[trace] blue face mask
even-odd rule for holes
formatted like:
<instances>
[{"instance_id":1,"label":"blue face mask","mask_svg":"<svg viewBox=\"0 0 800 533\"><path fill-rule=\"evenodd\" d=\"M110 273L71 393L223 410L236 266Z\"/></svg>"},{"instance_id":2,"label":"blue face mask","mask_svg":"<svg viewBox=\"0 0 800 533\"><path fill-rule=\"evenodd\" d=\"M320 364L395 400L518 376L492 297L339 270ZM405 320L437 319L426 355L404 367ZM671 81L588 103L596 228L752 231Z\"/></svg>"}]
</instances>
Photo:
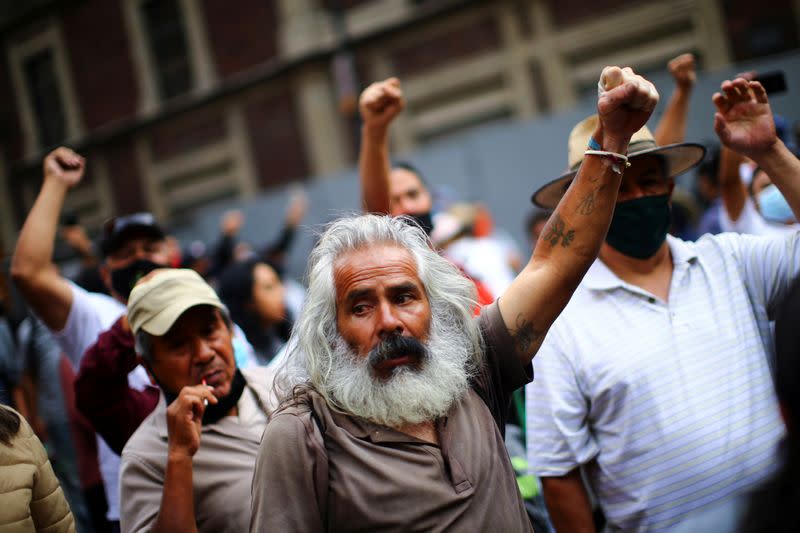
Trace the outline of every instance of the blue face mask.
<instances>
[{"instance_id":1,"label":"blue face mask","mask_svg":"<svg viewBox=\"0 0 800 533\"><path fill-rule=\"evenodd\" d=\"M783 224L796 221L791 208L778 188L774 184L766 186L758 195L758 201L761 213L764 218L771 222Z\"/></svg>"}]
</instances>

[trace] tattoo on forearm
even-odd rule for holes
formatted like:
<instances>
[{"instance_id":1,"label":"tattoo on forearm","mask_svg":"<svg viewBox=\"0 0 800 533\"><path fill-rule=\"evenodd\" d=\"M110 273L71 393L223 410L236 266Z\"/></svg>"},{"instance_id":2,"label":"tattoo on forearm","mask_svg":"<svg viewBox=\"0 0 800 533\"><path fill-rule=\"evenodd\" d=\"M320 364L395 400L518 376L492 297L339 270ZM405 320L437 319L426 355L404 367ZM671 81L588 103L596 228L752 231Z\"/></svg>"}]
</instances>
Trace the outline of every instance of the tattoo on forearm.
<instances>
[{"instance_id":1,"label":"tattoo on forearm","mask_svg":"<svg viewBox=\"0 0 800 533\"><path fill-rule=\"evenodd\" d=\"M579 214L587 216L592 214L595 209L595 203L598 190L599 189L595 189L586 194L586 195L581 201L578 206L577 211Z\"/></svg>"},{"instance_id":2,"label":"tattoo on forearm","mask_svg":"<svg viewBox=\"0 0 800 533\"><path fill-rule=\"evenodd\" d=\"M549 223L542 238L553 247L557 245L560 240L562 247L566 248L571 244L575 236L575 230L571 229L567 230L565 223L556 212L551 218Z\"/></svg>"},{"instance_id":3,"label":"tattoo on forearm","mask_svg":"<svg viewBox=\"0 0 800 533\"><path fill-rule=\"evenodd\" d=\"M541 333L536 330L530 320L526 320L523 314L521 313L517 315L516 323L516 327L510 332L516 348L519 353L526 353L532 346L536 342L540 339Z\"/></svg>"}]
</instances>

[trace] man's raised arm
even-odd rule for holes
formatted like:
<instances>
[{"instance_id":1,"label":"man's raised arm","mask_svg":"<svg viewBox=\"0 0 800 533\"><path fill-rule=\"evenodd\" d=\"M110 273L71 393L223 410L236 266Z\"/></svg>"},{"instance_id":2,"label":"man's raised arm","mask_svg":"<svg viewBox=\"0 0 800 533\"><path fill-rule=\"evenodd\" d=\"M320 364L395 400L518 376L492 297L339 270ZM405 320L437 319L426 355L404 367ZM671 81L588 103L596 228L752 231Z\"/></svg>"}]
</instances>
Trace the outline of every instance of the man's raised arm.
<instances>
[{"instance_id":1,"label":"man's raised arm","mask_svg":"<svg viewBox=\"0 0 800 533\"><path fill-rule=\"evenodd\" d=\"M795 217L800 221L800 162L777 136L772 113L766 91L758 81L749 81L743 78L738 78L732 81L726 80L721 85L721 91L713 95L712 100L717 108L714 125L716 132L724 146L754 160L759 167L764 170L783 195L794 213Z\"/></svg>"},{"instance_id":2,"label":"man's raised arm","mask_svg":"<svg viewBox=\"0 0 800 533\"><path fill-rule=\"evenodd\" d=\"M72 304L72 292L66 279L61 276L52 261L53 251L59 218L67 191L79 183L84 173L85 160L67 147L59 147L45 157L43 166L44 178L41 189L19 235L11 266L12 277L23 294L26 301L51 331L60 331L65 326Z\"/></svg>"},{"instance_id":3,"label":"man's raised arm","mask_svg":"<svg viewBox=\"0 0 800 533\"><path fill-rule=\"evenodd\" d=\"M654 133L654 137L658 146L665 146L671 144L684 142L685 138L691 93L696 80L695 58L692 54L686 53L670 60L668 64L668 68L675 82L675 88Z\"/></svg>"},{"instance_id":4,"label":"man's raised arm","mask_svg":"<svg viewBox=\"0 0 800 533\"><path fill-rule=\"evenodd\" d=\"M390 78L384 81L372 83L362 93L359 100L359 110L363 121L359 162L359 170L362 193L362 205L365 212L371 213L386 214L390 213L389 196L389 178L390 168L388 140L388 130L392 121L402 110L405 104L400 87L400 81L396 78Z\"/></svg>"},{"instance_id":5,"label":"man's raised arm","mask_svg":"<svg viewBox=\"0 0 800 533\"><path fill-rule=\"evenodd\" d=\"M500 311L508 328L516 343L518 355L526 365L536 352L549 328L566 305L586 272L596 258L609 227L625 165L615 156L607 155L586 155L577 175L554 211L540 237L530 261L499 300ZM601 152L626 155L630 137L646 123L658 101L658 94L652 84L628 68L606 67L601 75L600 92L597 107L599 120L597 128L592 137L599 144Z\"/></svg>"}]
</instances>

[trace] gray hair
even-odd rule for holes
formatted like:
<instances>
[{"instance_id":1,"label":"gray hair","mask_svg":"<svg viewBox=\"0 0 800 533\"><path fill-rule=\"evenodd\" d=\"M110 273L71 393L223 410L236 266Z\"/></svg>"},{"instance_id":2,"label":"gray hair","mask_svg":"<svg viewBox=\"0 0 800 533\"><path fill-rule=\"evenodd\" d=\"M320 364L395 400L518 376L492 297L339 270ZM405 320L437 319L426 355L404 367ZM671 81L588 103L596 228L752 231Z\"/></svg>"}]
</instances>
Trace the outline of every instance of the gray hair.
<instances>
[{"instance_id":1,"label":"gray hair","mask_svg":"<svg viewBox=\"0 0 800 533\"><path fill-rule=\"evenodd\" d=\"M290 404L298 395L298 391L310 385L334 408L340 407L324 385L331 374L335 359L335 342L339 338L336 316L336 291L334 277L334 265L337 258L350 251L378 245L395 245L408 251L415 260L417 272L431 306L432 316L438 316L460 325L460 331L467 337L470 348L471 366L476 367L482 362L483 343L479 329L473 318L473 311L476 305L476 288L454 265L434 252L425 233L410 218L372 215L342 217L328 225L310 255L308 270L308 290L303 310L295 324L288 344L289 351L276 380L276 394Z\"/></svg>"},{"instance_id":2,"label":"gray hair","mask_svg":"<svg viewBox=\"0 0 800 533\"><path fill-rule=\"evenodd\" d=\"M148 363L152 363L153 357L153 336L142 329L140 329L134 336L134 348L136 353ZM227 308L218 309L223 321L229 330L233 331L233 323Z\"/></svg>"}]
</instances>

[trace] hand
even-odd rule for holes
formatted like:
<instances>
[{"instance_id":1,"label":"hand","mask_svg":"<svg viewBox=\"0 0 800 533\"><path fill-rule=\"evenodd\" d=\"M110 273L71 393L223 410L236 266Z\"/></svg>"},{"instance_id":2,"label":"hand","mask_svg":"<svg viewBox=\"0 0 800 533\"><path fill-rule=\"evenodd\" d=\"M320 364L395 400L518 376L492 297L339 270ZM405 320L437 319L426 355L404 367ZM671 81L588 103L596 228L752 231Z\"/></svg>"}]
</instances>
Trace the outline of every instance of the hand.
<instances>
[{"instance_id":1,"label":"hand","mask_svg":"<svg viewBox=\"0 0 800 533\"><path fill-rule=\"evenodd\" d=\"M602 129L603 140L602 144L604 149L621 153L625 153L631 136L645 124L651 115L658 101L659 97L654 85L642 77L635 74L631 68L627 67L622 69L615 67L604 67L599 84L599 95L597 107L599 119Z\"/></svg>"},{"instance_id":2,"label":"hand","mask_svg":"<svg viewBox=\"0 0 800 533\"><path fill-rule=\"evenodd\" d=\"M379 132L384 132L391 122L405 107L405 103L400 86L400 81L396 78L390 78L381 82L372 83L362 92L359 101L359 111L367 129Z\"/></svg>"},{"instance_id":3,"label":"hand","mask_svg":"<svg viewBox=\"0 0 800 533\"><path fill-rule=\"evenodd\" d=\"M307 211L307 198L305 193L301 188L292 193L289 207L286 214L285 222L287 226L293 227L297 227L304 217Z\"/></svg>"},{"instance_id":4,"label":"hand","mask_svg":"<svg viewBox=\"0 0 800 533\"><path fill-rule=\"evenodd\" d=\"M47 155L44 160L43 165L45 180L56 180L71 188L78 184L81 180L84 174L85 166L85 159L70 149L65 147L58 147Z\"/></svg>"},{"instance_id":5,"label":"hand","mask_svg":"<svg viewBox=\"0 0 800 533\"><path fill-rule=\"evenodd\" d=\"M87 256L91 251L92 243L87 234L85 228L79 225L64 226L60 232L61 237L65 240L70 247Z\"/></svg>"},{"instance_id":6,"label":"hand","mask_svg":"<svg viewBox=\"0 0 800 533\"><path fill-rule=\"evenodd\" d=\"M184 386L179 395L169 406L167 412L169 454L178 454L193 457L199 448L201 433L202 419L205 408L204 399L213 405L219 401L212 393L210 388L204 385Z\"/></svg>"},{"instance_id":7,"label":"hand","mask_svg":"<svg viewBox=\"0 0 800 533\"><path fill-rule=\"evenodd\" d=\"M225 213L221 223L221 227L223 234L230 236L234 236L238 234L244 223L244 214L239 210L232 210Z\"/></svg>"},{"instance_id":8,"label":"hand","mask_svg":"<svg viewBox=\"0 0 800 533\"><path fill-rule=\"evenodd\" d=\"M690 53L686 53L676 57L669 61L667 66L675 81L678 88L683 89L691 89L696 81L696 68L694 55Z\"/></svg>"},{"instance_id":9,"label":"hand","mask_svg":"<svg viewBox=\"0 0 800 533\"><path fill-rule=\"evenodd\" d=\"M732 81L727 80L722 83L721 90L713 95L712 100L717 108L714 121L714 128L721 141L726 147L747 157L754 158L772 148L778 141L773 117L765 89L758 81L748 81L742 77Z\"/></svg>"}]
</instances>

